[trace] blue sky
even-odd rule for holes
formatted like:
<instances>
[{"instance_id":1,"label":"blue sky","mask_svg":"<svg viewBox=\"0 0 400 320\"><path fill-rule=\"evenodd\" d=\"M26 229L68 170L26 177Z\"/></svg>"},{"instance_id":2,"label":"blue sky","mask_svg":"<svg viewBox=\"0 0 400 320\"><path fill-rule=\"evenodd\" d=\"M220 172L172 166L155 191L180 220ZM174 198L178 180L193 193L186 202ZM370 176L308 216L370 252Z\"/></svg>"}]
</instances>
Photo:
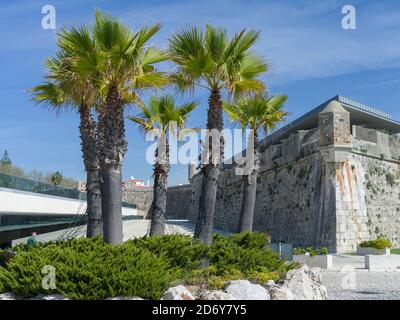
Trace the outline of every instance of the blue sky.
<instances>
[{"instance_id":1,"label":"blue sky","mask_svg":"<svg viewBox=\"0 0 400 320\"><path fill-rule=\"evenodd\" d=\"M145 24L161 22L163 28L152 41L154 45L165 47L167 37L186 24L203 26L207 23L226 28L231 34L245 28L261 30L262 36L255 49L265 56L271 67L271 72L263 78L272 93L286 93L289 97L286 107L290 114L288 121L297 117L336 94L341 94L390 113L399 121L400 80L400 6L397 1L257 1L253 0L147 1L124 0L101 1L82 0L56 1L16 1L0 3L0 100L1 104L0 123L0 152L7 148L13 163L29 170L36 169L48 172L57 170L78 179L84 179L85 175L82 164L78 131L78 118L73 111L56 116L31 102L26 90L39 83L44 75L43 61L55 52L55 31L41 29L42 6L50 4L56 7L57 28L79 23L92 21L94 8L98 8L117 17L135 29ZM130 147L124 163L124 178L132 176L146 180L151 177L152 169L145 159L146 144L143 136L128 122L126 133ZM206 122L207 93L199 91L185 99L198 99L202 104L192 115L188 125L202 127ZM349 3L356 8L357 28L353 30L344 30L341 26L341 7ZM170 185L186 183L187 167L178 165L171 168Z\"/></svg>"}]
</instances>

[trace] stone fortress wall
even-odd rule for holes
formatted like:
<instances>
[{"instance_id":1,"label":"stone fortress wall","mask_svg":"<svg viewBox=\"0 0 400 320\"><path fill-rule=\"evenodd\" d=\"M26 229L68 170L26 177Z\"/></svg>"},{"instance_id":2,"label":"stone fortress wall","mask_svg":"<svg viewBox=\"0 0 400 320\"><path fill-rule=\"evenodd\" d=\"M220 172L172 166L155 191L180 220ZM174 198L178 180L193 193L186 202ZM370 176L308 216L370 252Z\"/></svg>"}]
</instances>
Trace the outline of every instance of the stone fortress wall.
<instances>
[{"instance_id":1,"label":"stone fortress wall","mask_svg":"<svg viewBox=\"0 0 400 320\"><path fill-rule=\"evenodd\" d=\"M268 146L262 153L262 164L258 181L257 196L254 220L254 229L268 232L274 241L290 242L298 246L327 246L330 250L340 252L354 252L359 242L382 236L389 238L395 245L399 245L400 227L400 139L382 132L357 126L350 126L350 114L337 102L331 102L319 115L318 128L299 131L275 144ZM242 193L242 176L235 175L235 167L224 169L220 174L216 205L215 226L230 231L236 231L238 225ZM198 203L201 187L201 177L197 174L191 178L191 190L192 194L188 220L195 221L198 213Z\"/></svg>"},{"instance_id":2,"label":"stone fortress wall","mask_svg":"<svg viewBox=\"0 0 400 320\"><path fill-rule=\"evenodd\" d=\"M191 189L191 185L180 185L168 187L167 194L167 204L166 215L167 219L187 219L188 213L190 209ZM150 219L149 212L150 207L153 199L153 188L136 188L134 189L128 189L123 191L123 201L130 203L136 204L137 208L138 214L143 216L146 219Z\"/></svg>"}]
</instances>

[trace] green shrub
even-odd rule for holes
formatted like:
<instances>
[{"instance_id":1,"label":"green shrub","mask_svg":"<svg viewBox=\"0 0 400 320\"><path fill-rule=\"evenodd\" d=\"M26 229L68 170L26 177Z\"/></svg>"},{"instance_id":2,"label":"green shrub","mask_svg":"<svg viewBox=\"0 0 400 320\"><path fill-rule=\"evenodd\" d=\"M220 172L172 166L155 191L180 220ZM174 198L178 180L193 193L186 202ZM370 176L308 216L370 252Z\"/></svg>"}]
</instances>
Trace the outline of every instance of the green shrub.
<instances>
[{"instance_id":1,"label":"green shrub","mask_svg":"<svg viewBox=\"0 0 400 320\"><path fill-rule=\"evenodd\" d=\"M390 248L392 247L392 245L391 241L385 238L381 237L377 238L377 239L369 241L364 241L359 244L360 247L369 247L377 249L381 249Z\"/></svg>"},{"instance_id":2,"label":"green shrub","mask_svg":"<svg viewBox=\"0 0 400 320\"><path fill-rule=\"evenodd\" d=\"M201 264L208 251L208 247L204 244L202 242L196 241L192 237L185 235L164 235L166 236L146 237L134 239L126 242L126 245L132 245L136 247L145 249L151 252L157 256L163 256L170 262L171 266L184 269L191 269L199 267Z\"/></svg>"},{"instance_id":3,"label":"green shrub","mask_svg":"<svg viewBox=\"0 0 400 320\"><path fill-rule=\"evenodd\" d=\"M311 246L309 246L305 248L301 247L297 247L293 249L293 254L298 255L302 255L307 253L311 256L322 255L327 255L329 252L328 248L324 247L320 248L315 248Z\"/></svg>"},{"instance_id":4,"label":"green shrub","mask_svg":"<svg viewBox=\"0 0 400 320\"><path fill-rule=\"evenodd\" d=\"M287 270L283 261L279 259L279 255L271 250L267 247L268 241L268 236L262 233L254 232L252 233L243 233L226 236L215 235L213 243L210 248L209 257L210 263L214 268L213 275L221 276L239 271L247 278L251 279L251 275L257 272L274 272L277 277Z\"/></svg>"},{"instance_id":5,"label":"green shrub","mask_svg":"<svg viewBox=\"0 0 400 320\"><path fill-rule=\"evenodd\" d=\"M177 282L205 285L214 288L221 288L227 280L248 279L254 282L264 283L269 280L278 280L290 269L296 267L295 263L287 265L267 246L269 240L267 234L255 232L235 234L228 236L215 235L213 244L208 247L186 235L171 235L141 238L128 241L121 245L112 246L103 243L102 238L88 239L84 238L59 242L42 243L34 246L19 245L12 249L17 253L6 261L4 268L0 267L0 291L12 291L23 297L28 297L40 294L59 293L74 299L102 299L115 296L138 296L149 299L159 299L168 286ZM44 290L41 284L43 276L42 269L46 264L56 268L56 290Z\"/></svg>"},{"instance_id":6,"label":"green shrub","mask_svg":"<svg viewBox=\"0 0 400 320\"><path fill-rule=\"evenodd\" d=\"M102 299L115 296L138 296L149 299L159 299L162 294L171 282L180 278L181 274L170 266L168 261L161 257L157 257L148 251L129 245L112 246L104 244L99 240L80 239L65 242L61 244L54 244L38 245L30 248L25 251L20 251L0 272L0 283L3 283L3 290L12 291L23 297L33 296L40 294L59 293L74 299ZM48 291L42 288L42 268L46 265L51 265L55 267L56 273L56 283L57 289Z\"/></svg>"}]
</instances>

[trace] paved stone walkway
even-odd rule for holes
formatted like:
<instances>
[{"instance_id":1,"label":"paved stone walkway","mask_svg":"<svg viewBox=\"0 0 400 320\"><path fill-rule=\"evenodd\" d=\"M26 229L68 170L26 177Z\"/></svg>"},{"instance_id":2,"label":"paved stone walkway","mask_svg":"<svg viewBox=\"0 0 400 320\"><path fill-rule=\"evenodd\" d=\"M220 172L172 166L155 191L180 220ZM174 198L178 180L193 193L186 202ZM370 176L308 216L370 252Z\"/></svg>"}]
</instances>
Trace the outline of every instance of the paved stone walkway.
<instances>
[{"instance_id":1,"label":"paved stone walkway","mask_svg":"<svg viewBox=\"0 0 400 320\"><path fill-rule=\"evenodd\" d=\"M142 237L149 233L150 229L150 220L145 220L140 219L136 220L127 220L123 221L123 240L126 241L126 240L138 237ZM85 236L86 232L86 227L87 226L84 225L74 228L56 231L37 235L37 240L41 242L45 242L59 239L59 237L63 237L63 239L74 237L81 237ZM194 235L195 225L187 220L166 220L166 233L168 234L179 233L189 235ZM27 237L19 239L13 241L13 245L20 243L26 243ZM216 229L214 231L222 234L226 234L226 232Z\"/></svg>"},{"instance_id":2,"label":"paved stone walkway","mask_svg":"<svg viewBox=\"0 0 400 320\"><path fill-rule=\"evenodd\" d=\"M322 283L327 287L328 293L328 299L335 300L395 300L400 299L400 272L370 272L364 268L364 256L343 255L339 254L333 256L333 270L322 270Z\"/></svg>"}]
</instances>

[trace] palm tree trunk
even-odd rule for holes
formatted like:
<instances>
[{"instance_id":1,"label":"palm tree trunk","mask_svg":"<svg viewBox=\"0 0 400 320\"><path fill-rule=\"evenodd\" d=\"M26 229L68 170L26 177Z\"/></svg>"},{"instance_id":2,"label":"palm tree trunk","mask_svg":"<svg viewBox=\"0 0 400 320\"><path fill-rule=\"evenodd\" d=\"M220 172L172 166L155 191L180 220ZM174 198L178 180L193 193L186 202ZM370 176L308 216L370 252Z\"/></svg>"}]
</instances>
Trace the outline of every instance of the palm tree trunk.
<instances>
[{"instance_id":1,"label":"palm tree trunk","mask_svg":"<svg viewBox=\"0 0 400 320\"><path fill-rule=\"evenodd\" d=\"M89 106L81 105L79 109L80 117L80 132L82 151L85 169L87 173L86 185L87 197L87 214L88 218L87 227L87 237L93 237L102 235L102 210L101 203L100 180L100 176L98 152L98 144L97 139L96 124L93 118Z\"/></svg>"},{"instance_id":2,"label":"palm tree trunk","mask_svg":"<svg viewBox=\"0 0 400 320\"><path fill-rule=\"evenodd\" d=\"M201 168L202 179L203 179L200 199L199 202L199 212L196 224L194 237L208 245L212 244L213 226L214 222L215 208L218 185L218 180L220 169L220 164L223 157L223 151L224 145L222 136L220 139L220 153L217 161L213 161L212 148L212 140L205 144L209 151L207 156L210 162ZM207 129L210 130L216 129L220 133L222 133L223 126L222 107L222 101L220 92L217 89L213 89L209 98L209 104L207 124Z\"/></svg>"},{"instance_id":3,"label":"palm tree trunk","mask_svg":"<svg viewBox=\"0 0 400 320\"><path fill-rule=\"evenodd\" d=\"M101 114L99 122L100 146L100 161L102 185L101 189L102 195L103 226L104 240L106 243L117 244L122 243L123 239L122 224L122 163L127 147L127 143L125 137L123 102L116 87L111 87L107 95L105 107L101 110Z\"/></svg>"},{"instance_id":4,"label":"palm tree trunk","mask_svg":"<svg viewBox=\"0 0 400 320\"><path fill-rule=\"evenodd\" d=\"M253 231L253 220L256 197L257 187L257 177L259 165L259 161L258 138L257 132L252 130L251 134L249 135L248 142L248 147L246 152L246 156L249 161L251 161L251 168L249 174L243 176L243 195L238 232ZM247 154L254 149L254 155Z\"/></svg>"},{"instance_id":5,"label":"palm tree trunk","mask_svg":"<svg viewBox=\"0 0 400 320\"><path fill-rule=\"evenodd\" d=\"M165 217L167 196L168 176L169 166L168 145L165 136L159 138L157 149L157 160L154 166L154 183L153 192L154 194L152 204L150 210L151 221L150 236L165 235Z\"/></svg>"},{"instance_id":6,"label":"palm tree trunk","mask_svg":"<svg viewBox=\"0 0 400 320\"><path fill-rule=\"evenodd\" d=\"M88 216L87 229L87 237L94 237L98 236L103 235L103 226L102 209L101 194L100 173L100 170L87 170L87 183L86 187L87 191L87 212Z\"/></svg>"}]
</instances>

